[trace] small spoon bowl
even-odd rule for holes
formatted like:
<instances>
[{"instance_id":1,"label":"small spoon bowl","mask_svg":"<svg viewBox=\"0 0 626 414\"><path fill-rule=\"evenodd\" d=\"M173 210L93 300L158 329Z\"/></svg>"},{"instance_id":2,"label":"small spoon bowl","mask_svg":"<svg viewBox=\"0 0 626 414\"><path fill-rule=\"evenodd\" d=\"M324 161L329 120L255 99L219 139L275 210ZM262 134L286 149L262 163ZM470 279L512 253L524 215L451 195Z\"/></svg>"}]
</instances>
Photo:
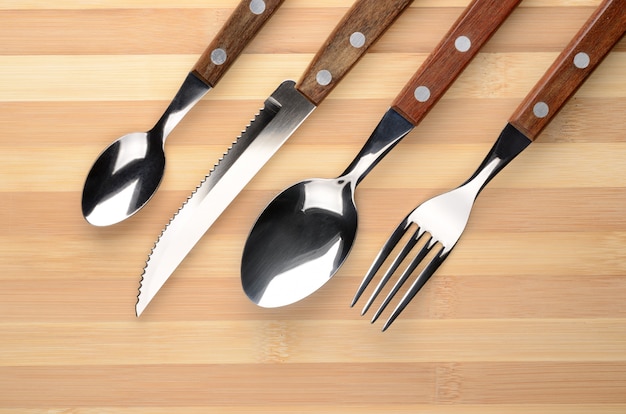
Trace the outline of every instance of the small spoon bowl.
<instances>
[{"instance_id":1,"label":"small spoon bowl","mask_svg":"<svg viewBox=\"0 0 626 414\"><path fill-rule=\"evenodd\" d=\"M102 152L92 167L86 179L83 191L82 204L82 213L86 220L94 226L106 226L123 220L131 216L148 202L160 185L165 169L164 139L152 131L147 133L132 133L124 136L115 141Z\"/></svg>"}]
</instances>

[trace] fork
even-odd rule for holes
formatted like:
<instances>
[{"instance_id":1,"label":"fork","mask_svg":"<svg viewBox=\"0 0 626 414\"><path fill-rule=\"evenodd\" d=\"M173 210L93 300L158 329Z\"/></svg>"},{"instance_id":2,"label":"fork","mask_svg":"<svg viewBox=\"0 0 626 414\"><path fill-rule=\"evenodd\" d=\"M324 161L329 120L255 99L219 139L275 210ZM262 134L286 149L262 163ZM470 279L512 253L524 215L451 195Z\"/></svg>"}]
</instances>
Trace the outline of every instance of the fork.
<instances>
[{"instance_id":1,"label":"fork","mask_svg":"<svg viewBox=\"0 0 626 414\"><path fill-rule=\"evenodd\" d=\"M423 267L383 326L383 332L390 326L445 260L459 240L467 224L475 200L480 192L500 171L532 142L548 124L621 38L626 30L626 0L604 0L586 22L515 111L486 157L471 177L459 187L430 199L420 205L404 218L381 249L361 283L351 304L355 305L379 270L411 228L417 228L393 260L363 308L362 315L366 313L387 283L412 251L417 250L415 257L410 261L373 316L372 323L376 321L384 310L417 268ZM423 264L425 257L433 256L427 263Z\"/></svg>"}]
</instances>

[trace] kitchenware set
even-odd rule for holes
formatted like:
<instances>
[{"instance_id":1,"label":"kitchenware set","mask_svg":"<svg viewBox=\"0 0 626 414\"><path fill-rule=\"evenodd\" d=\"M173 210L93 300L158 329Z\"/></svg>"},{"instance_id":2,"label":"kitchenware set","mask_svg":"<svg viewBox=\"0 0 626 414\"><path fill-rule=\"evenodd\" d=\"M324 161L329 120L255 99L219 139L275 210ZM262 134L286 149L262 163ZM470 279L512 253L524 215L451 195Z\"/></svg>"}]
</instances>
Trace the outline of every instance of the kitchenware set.
<instances>
[{"instance_id":1,"label":"kitchenware set","mask_svg":"<svg viewBox=\"0 0 626 414\"><path fill-rule=\"evenodd\" d=\"M271 201L252 227L242 254L241 281L245 294L260 307L283 307L309 296L330 280L347 258L357 234L358 218L354 195L357 186L385 155L418 125L522 0L472 0L450 29L391 104L359 153L342 174L332 179L307 179L286 189ZM604 0L518 107L476 172L462 186L424 202L409 214L391 234L358 288L351 306L355 306L385 262L392 261L362 309L364 315L396 272L401 274L376 311L372 322L378 318L414 273L414 280L382 328L386 330L445 260L458 241L468 221L474 200L491 179L538 137L544 129L626 32L626 0ZM328 37L298 82L285 80L266 100L259 113L165 226L147 261L140 283L136 312L139 317L178 266L240 192L410 4L413 0L357 0ZM165 169L164 143L167 136L200 99L215 85L268 19L283 4L282 0L242 0L190 73L162 117L149 132L128 134L114 142L99 157L86 177L81 207L86 220L97 227L119 223L137 213L158 189ZM412 235L402 248L397 247L410 231ZM388 260L397 249L397 257Z\"/></svg>"}]
</instances>

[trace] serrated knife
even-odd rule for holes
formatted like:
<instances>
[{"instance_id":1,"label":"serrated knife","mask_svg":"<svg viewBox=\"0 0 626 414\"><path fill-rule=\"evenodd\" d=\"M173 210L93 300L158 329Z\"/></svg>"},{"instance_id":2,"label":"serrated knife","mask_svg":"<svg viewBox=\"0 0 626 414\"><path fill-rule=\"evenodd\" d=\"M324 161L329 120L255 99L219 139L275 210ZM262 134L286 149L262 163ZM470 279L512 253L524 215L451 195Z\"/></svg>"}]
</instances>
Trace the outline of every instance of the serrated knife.
<instances>
[{"instance_id":1,"label":"serrated knife","mask_svg":"<svg viewBox=\"0 0 626 414\"><path fill-rule=\"evenodd\" d=\"M406 8L413 0L357 0L343 17L315 56L298 83L288 80L282 83L265 102L263 108L214 168L200 184L166 226L158 239L148 259L140 282L136 313L139 317L162 286L200 239L245 186L301 124L326 97L355 64Z\"/></svg>"}]
</instances>

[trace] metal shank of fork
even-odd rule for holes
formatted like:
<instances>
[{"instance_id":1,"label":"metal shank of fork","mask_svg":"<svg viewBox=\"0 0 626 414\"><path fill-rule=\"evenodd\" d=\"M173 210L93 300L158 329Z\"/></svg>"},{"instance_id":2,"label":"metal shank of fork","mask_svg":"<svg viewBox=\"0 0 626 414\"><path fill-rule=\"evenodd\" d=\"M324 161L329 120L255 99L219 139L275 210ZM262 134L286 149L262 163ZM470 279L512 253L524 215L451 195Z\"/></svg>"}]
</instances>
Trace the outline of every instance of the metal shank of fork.
<instances>
[{"instance_id":1,"label":"metal shank of fork","mask_svg":"<svg viewBox=\"0 0 626 414\"><path fill-rule=\"evenodd\" d=\"M465 185L472 181L484 171L488 166L497 160L495 167L491 170L479 189L476 195L507 165L529 145L533 142L526 136L511 124L507 123L488 154L474 173L463 185Z\"/></svg>"}]
</instances>

